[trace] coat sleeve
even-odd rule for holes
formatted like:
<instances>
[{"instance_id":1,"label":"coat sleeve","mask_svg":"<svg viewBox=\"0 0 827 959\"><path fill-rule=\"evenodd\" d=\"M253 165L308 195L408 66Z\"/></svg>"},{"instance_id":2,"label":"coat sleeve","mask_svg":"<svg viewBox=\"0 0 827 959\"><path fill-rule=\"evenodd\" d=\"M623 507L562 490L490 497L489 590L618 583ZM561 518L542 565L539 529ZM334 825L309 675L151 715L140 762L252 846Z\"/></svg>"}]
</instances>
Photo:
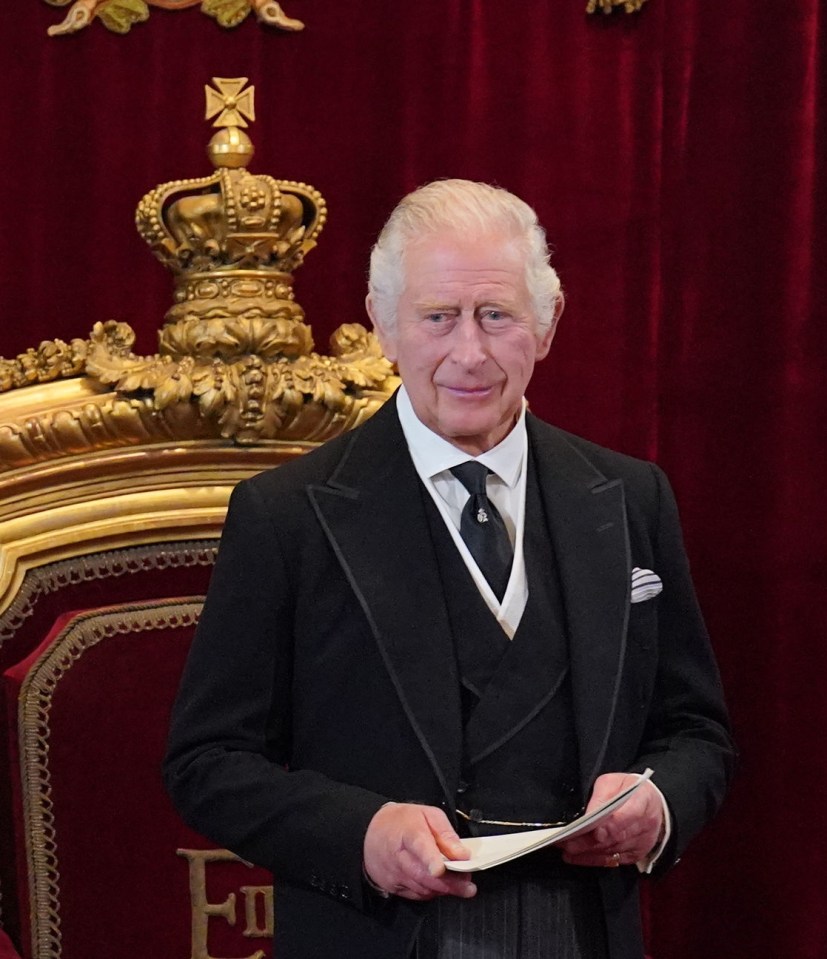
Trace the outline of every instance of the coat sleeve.
<instances>
[{"instance_id":1,"label":"coat sleeve","mask_svg":"<svg viewBox=\"0 0 827 959\"><path fill-rule=\"evenodd\" d=\"M233 493L212 580L175 703L164 767L164 781L178 811L190 826L249 861L272 870L277 877L307 886L358 907L367 907L362 878L362 845L369 820L388 799L360 787L335 782L314 770L289 771L293 585L289 566L273 522L256 484L243 481Z\"/></svg>"},{"instance_id":2,"label":"coat sleeve","mask_svg":"<svg viewBox=\"0 0 827 959\"><path fill-rule=\"evenodd\" d=\"M642 772L648 765L655 770L655 781L669 805L672 822L672 835L653 872L657 875L675 862L693 836L716 814L729 785L735 763L735 753L717 667L691 579L674 496L663 472L652 464L657 494L656 519L653 540L655 569L661 577L664 588L658 600L658 665L642 746L633 770Z\"/></svg>"}]
</instances>

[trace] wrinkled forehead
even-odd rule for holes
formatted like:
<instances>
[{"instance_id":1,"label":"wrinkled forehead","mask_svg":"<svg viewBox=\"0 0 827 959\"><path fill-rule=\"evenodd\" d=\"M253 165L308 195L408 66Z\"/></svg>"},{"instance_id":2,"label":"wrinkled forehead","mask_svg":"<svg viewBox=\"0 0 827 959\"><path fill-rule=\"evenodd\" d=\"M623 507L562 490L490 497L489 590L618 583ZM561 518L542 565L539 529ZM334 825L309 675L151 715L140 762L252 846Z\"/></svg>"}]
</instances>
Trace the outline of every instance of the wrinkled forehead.
<instances>
[{"instance_id":1,"label":"wrinkled forehead","mask_svg":"<svg viewBox=\"0 0 827 959\"><path fill-rule=\"evenodd\" d=\"M524 242L515 234L490 231L477 233L450 229L442 229L418 235L409 239L402 249L402 264L403 287L409 288L425 279L438 280L440 276L459 278L490 274L523 279L525 274L527 256Z\"/></svg>"}]
</instances>

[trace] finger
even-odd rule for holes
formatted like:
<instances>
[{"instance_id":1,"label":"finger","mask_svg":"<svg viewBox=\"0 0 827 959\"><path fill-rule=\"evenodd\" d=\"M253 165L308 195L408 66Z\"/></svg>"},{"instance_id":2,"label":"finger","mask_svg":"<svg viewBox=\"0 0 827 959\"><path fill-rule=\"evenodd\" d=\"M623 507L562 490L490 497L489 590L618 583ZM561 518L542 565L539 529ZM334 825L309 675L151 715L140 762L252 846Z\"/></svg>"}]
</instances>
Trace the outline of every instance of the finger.
<instances>
[{"instance_id":1,"label":"finger","mask_svg":"<svg viewBox=\"0 0 827 959\"><path fill-rule=\"evenodd\" d=\"M416 884L409 886L398 886L392 893L404 899L415 901L429 901L440 896L450 895L455 897L468 899L476 895L477 889L475 884L470 881L455 885L442 891L432 889Z\"/></svg>"},{"instance_id":2,"label":"finger","mask_svg":"<svg viewBox=\"0 0 827 959\"><path fill-rule=\"evenodd\" d=\"M582 851L590 846L615 848L636 841L640 837L658 832L662 816L660 804L653 806L647 802L635 802L631 799L627 804L605 819L590 832L581 834L570 841L571 845L566 844L566 848Z\"/></svg>"},{"instance_id":3,"label":"finger","mask_svg":"<svg viewBox=\"0 0 827 959\"><path fill-rule=\"evenodd\" d=\"M470 858L470 851L452 829L435 835L435 840L440 853L447 858L456 861L461 861Z\"/></svg>"},{"instance_id":4,"label":"finger","mask_svg":"<svg viewBox=\"0 0 827 959\"><path fill-rule=\"evenodd\" d=\"M628 774L609 773L599 776L596 780L586 810L588 812L612 799L628 785L629 778Z\"/></svg>"},{"instance_id":5,"label":"finger","mask_svg":"<svg viewBox=\"0 0 827 959\"><path fill-rule=\"evenodd\" d=\"M470 857L470 852L465 846L442 810L432 807L425 807L425 817L437 847L442 855L453 860L463 860Z\"/></svg>"},{"instance_id":6,"label":"finger","mask_svg":"<svg viewBox=\"0 0 827 959\"><path fill-rule=\"evenodd\" d=\"M397 858L398 877L394 881L403 886L427 891L431 895L452 895L467 899L475 894L476 888L468 873L447 872L441 862L442 873L435 875L426 869L418 859L403 849Z\"/></svg>"},{"instance_id":7,"label":"finger","mask_svg":"<svg viewBox=\"0 0 827 959\"><path fill-rule=\"evenodd\" d=\"M477 887L471 878L469 874L451 873L447 873L439 882L437 889L439 895L446 895L455 896L459 898L471 898L477 894Z\"/></svg>"},{"instance_id":8,"label":"finger","mask_svg":"<svg viewBox=\"0 0 827 959\"><path fill-rule=\"evenodd\" d=\"M412 858L428 877L438 877L443 875L445 871L444 858L434 836L426 831L405 837L403 849L400 853L404 852Z\"/></svg>"},{"instance_id":9,"label":"finger","mask_svg":"<svg viewBox=\"0 0 827 959\"><path fill-rule=\"evenodd\" d=\"M610 853L603 852L599 853L591 852L576 854L565 853L563 857L564 861L571 865L602 868L617 868L621 866L635 864L641 857L632 852L626 851Z\"/></svg>"},{"instance_id":10,"label":"finger","mask_svg":"<svg viewBox=\"0 0 827 959\"><path fill-rule=\"evenodd\" d=\"M656 833L648 833L644 835L631 837L618 841L612 840L605 843L589 842L584 839L573 840L562 847L564 853L570 856L588 855L596 858L619 852L626 854L638 854L645 855L655 845Z\"/></svg>"},{"instance_id":11,"label":"finger","mask_svg":"<svg viewBox=\"0 0 827 959\"><path fill-rule=\"evenodd\" d=\"M402 852L397 861L398 871L390 891L403 897L427 900L439 896L456 896L460 898L472 898L476 893L476 887L468 873L445 872L442 876L435 877L423 870L422 864L408 854Z\"/></svg>"}]
</instances>

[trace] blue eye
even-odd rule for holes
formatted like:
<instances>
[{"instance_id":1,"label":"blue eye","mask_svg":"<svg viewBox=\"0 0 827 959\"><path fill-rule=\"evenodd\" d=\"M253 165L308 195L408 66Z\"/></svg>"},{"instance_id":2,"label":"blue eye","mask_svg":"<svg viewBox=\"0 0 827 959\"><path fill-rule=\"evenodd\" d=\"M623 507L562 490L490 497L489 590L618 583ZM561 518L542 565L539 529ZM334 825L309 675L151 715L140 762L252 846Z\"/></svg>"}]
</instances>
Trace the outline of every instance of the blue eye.
<instances>
[{"instance_id":1,"label":"blue eye","mask_svg":"<svg viewBox=\"0 0 827 959\"><path fill-rule=\"evenodd\" d=\"M482 311L480 315L480 323L484 330L493 331L506 327L511 319L511 314L504 310L490 308Z\"/></svg>"}]
</instances>

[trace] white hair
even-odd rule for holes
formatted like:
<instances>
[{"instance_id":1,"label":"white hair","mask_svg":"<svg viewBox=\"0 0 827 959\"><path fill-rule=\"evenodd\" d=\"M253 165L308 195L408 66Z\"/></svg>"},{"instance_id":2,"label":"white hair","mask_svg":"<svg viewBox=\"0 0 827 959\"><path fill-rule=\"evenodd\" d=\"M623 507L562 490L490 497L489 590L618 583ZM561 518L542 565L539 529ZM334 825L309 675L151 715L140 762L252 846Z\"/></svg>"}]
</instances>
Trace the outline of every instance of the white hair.
<instances>
[{"instance_id":1,"label":"white hair","mask_svg":"<svg viewBox=\"0 0 827 959\"><path fill-rule=\"evenodd\" d=\"M525 254L525 280L537 318L538 332L545 333L554 322L562 296L560 280L550 264L545 232L532 208L521 199L504 189L483 183L460 179L446 179L428 183L404 197L390 215L371 252L368 285L376 322L384 331L395 329L398 301L405 288L405 252L408 244L425 236L449 230L461 234L501 234L519 244Z\"/></svg>"}]
</instances>

